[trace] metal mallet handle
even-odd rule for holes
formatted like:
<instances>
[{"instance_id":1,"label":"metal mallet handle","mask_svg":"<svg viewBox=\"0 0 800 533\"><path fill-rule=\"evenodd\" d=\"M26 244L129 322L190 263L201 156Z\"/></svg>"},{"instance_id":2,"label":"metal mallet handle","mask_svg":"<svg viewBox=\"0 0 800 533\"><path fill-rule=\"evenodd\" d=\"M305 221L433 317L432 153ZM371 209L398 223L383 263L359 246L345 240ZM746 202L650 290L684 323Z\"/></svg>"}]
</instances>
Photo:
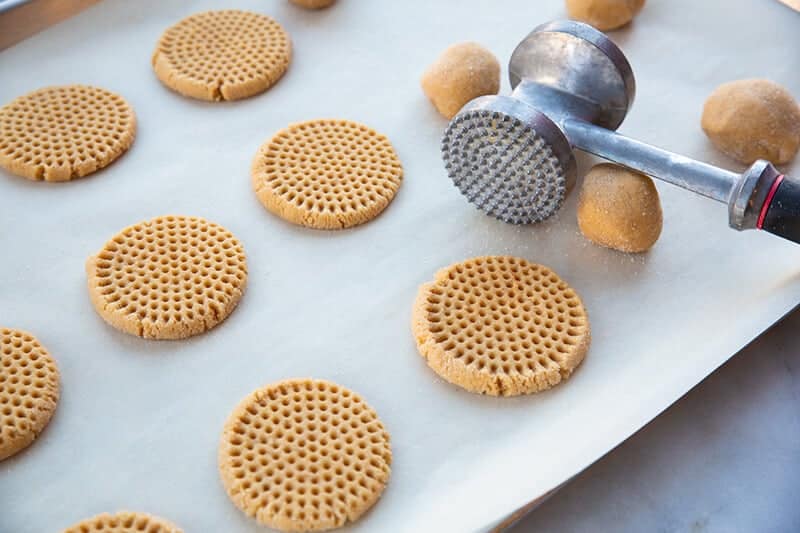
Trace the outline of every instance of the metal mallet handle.
<instances>
[{"instance_id":1,"label":"metal mallet handle","mask_svg":"<svg viewBox=\"0 0 800 533\"><path fill-rule=\"evenodd\" d=\"M562 124L572 144L578 148L624 166L729 205L729 225L737 230L761 229L800 244L800 181L784 176L769 162L761 160L757 161L741 175L634 140L609 130L578 119L565 119Z\"/></svg>"}]
</instances>

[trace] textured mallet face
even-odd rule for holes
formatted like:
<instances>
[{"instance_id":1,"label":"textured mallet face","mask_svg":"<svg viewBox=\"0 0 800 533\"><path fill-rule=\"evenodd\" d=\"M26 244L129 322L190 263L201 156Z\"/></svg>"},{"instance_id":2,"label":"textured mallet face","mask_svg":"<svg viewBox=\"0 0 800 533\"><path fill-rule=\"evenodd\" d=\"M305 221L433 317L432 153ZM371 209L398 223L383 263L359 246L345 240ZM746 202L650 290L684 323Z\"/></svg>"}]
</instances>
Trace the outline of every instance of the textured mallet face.
<instances>
[{"instance_id":1,"label":"textured mallet face","mask_svg":"<svg viewBox=\"0 0 800 533\"><path fill-rule=\"evenodd\" d=\"M484 110L475 110L461 113L452 120L445 133L442 142L443 157L448 174L460 191L481 210L505 222L520 224L539 222L553 215L561 206L566 195L566 178L564 169L555 155L548 141L532 128L521 121L503 113Z\"/></svg>"}]
</instances>

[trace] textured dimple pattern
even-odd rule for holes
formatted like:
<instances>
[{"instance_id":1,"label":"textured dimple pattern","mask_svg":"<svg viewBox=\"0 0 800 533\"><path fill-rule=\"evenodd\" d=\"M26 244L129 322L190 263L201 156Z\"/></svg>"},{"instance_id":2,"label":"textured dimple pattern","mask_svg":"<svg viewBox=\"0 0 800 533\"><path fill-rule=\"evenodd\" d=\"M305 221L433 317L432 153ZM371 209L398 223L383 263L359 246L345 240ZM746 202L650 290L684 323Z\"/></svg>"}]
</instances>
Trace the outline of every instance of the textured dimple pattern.
<instances>
[{"instance_id":1,"label":"textured dimple pattern","mask_svg":"<svg viewBox=\"0 0 800 533\"><path fill-rule=\"evenodd\" d=\"M1 328L0 336L0 460L10 456L30 445L51 419L59 398L59 372L54 360L43 346L31 335L23 331Z\"/></svg>"},{"instance_id":2,"label":"textured dimple pattern","mask_svg":"<svg viewBox=\"0 0 800 533\"><path fill-rule=\"evenodd\" d=\"M182 94L203 100L234 100L248 97L266 90L280 79L288 67L291 57L291 43L288 35L279 23L266 15L236 10L221 10L204 12L187 17L165 31L157 44L152 60L156 74L164 84Z\"/></svg>"},{"instance_id":3,"label":"textured dimple pattern","mask_svg":"<svg viewBox=\"0 0 800 533\"><path fill-rule=\"evenodd\" d=\"M326 229L345 228L362 224L378 216L393 199L403 179L403 168L388 138L364 125L344 120L330 120L323 119L294 124L276 134L259 149L252 166L253 188L262 204L269 210L285 220L313 228Z\"/></svg>"},{"instance_id":4,"label":"textured dimple pattern","mask_svg":"<svg viewBox=\"0 0 800 533\"><path fill-rule=\"evenodd\" d=\"M488 214L506 222L520 224L539 222L551 216L560 208L567 193L565 172L546 140L530 127L519 120L503 113L480 110L461 112L449 123L442 140L442 153L448 175L469 201Z\"/></svg>"},{"instance_id":5,"label":"textured dimple pattern","mask_svg":"<svg viewBox=\"0 0 800 533\"><path fill-rule=\"evenodd\" d=\"M287 531L319 531L341 526L348 521L354 521L377 501L390 476L391 450L389 436L377 415L357 394L331 382L307 379L291 379L267 386L254 392L243 400L228 419L219 448L219 466L224 487L236 506L265 525Z\"/></svg>"},{"instance_id":6,"label":"textured dimple pattern","mask_svg":"<svg viewBox=\"0 0 800 533\"><path fill-rule=\"evenodd\" d=\"M0 166L14 173L34 180L63 181L89 174L111 163L130 147L134 139L136 128L136 120L132 107L120 96L104 89L78 85L43 88L18 98L0 109Z\"/></svg>"},{"instance_id":7,"label":"textured dimple pattern","mask_svg":"<svg viewBox=\"0 0 800 533\"><path fill-rule=\"evenodd\" d=\"M164 216L128 227L108 242L98 254L89 258L86 266L91 299L100 315L113 326L128 333L148 338L167 339L182 338L203 332L225 319L235 307L243 294L247 277L247 269L244 249L238 240L225 228L198 217Z\"/></svg>"},{"instance_id":8,"label":"textured dimple pattern","mask_svg":"<svg viewBox=\"0 0 800 533\"><path fill-rule=\"evenodd\" d=\"M290 222L320 229L334 229L350 227L366 222L380 214L394 197L402 181L402 166L389 140L365 125L343 120L322 119L295 124L279 132L260 148L252 164L252 183L257 196L267 209Z\"/></svg>"},{"instance_id":9,"label":"textured dimple pattern","mask_svg":"<svg viewBox=\"0 0 800 533\"><path fill-rule=\"evenodd\" d=\"M574 290L548 268L506 255L473 258L438 271L434 282L421 286L413 312L412 329L420 352L434 370L449 381L471 391L496 395L518 395L547 389L567 378L583 359L590 340L589 321L581 300Z\"/></svg>"},{"instance_id":10,"label":"textured dimple pattern","mask_svg":"<svg viewBox=\"0 0 800 533\"><path fill-rule=\"evenodd\" d=\"M127 512L120 512L112 515L104 513L82 521L64 530L63 533L182 533L181 529L166 520L143 513Z\"/></svg>"}]
</instances>

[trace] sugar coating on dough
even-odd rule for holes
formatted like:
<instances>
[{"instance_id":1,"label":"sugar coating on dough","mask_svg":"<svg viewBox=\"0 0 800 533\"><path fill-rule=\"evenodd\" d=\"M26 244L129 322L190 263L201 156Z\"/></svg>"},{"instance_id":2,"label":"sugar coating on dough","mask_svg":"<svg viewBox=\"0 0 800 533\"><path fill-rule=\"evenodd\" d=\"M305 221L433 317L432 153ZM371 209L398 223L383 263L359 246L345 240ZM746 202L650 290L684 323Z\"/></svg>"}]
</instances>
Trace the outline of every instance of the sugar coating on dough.
<instances>
[{"instance_id":1,"label":"sugar coating on dough","mask_svg":"<svg viewBox=\"0 0 800 533\"><path fill-rule=\"evenodd\" d=\"M393 199L402 182L403 169L399 159L388 138L365 125L350 121L331 119L318 119L291 125L277 133L261 146L253 161L251 169L252 185L259 200L269 211L290 222L318 229L340 229L362 224L378 216Z\"/></svg>"},{"instance_id":2,"label":"sugar coating on dough","mask_svg":"<svg viewBox=\"0 0 800 533\"><path fill-rule=\"evenodd\" d=\"M152 65L159 79L168 87L186 96L211 101L242 99L267 90L281 78L287 69L291 58L291 43L288 35L281 25L270 17L255 13L236 10L220 10L203 12L187 17L165 31L159 40L152 57Z\"/></svg>"},{"instance_id":3,"label":"sugar coating on dough","mask_svg":"<svg viewBox=\"0 0 800 533\"><path fill-rule=\"evenodd\" d=\"M475 257L437 271L435 280L420 287L412 312L412 330L419 352L435 372L448 381L472 392L508 396L532 393L548 389L566 379L583 360L590 342L589 320L581 299L573 289L549 268L510 256Z\"/></svg>"},{"instance_id":4,"label":"sugar coating on dough","mask_svg":"<svg viewBox=\"0 0 800 533\"><path fill-rule=\"evenodd\" d=\"M617 29L629 23L639 12L645 4L645 0L566 0L566 5L569 17L576 20L587 23L602 31Z\"/></svg>"},{"instance_id":5,"label":"sugar coating on dough","mask_svg":"<svg viewBox=\"0 0 800 533\"><path fill-rule=\"evenodd\" d=\"M332 5L336 0L290 0L293 4L309 9L321 9Z\"/></svg>"},{"instance_id":6,"label":"sugar coating on dough","mask_svg":"<svg viewBox=\"0 0 800 533\"><path fill-rule=\"evenodd\" d=\"M758 159L765 159L777 164L787 163L795 157L800 147L800 106L790 93L783 87L771 81L762 79L745 79L722 84L709 96L704 106L701 122L702 128L714 145L727 155L743 163L749 164Z\"/></svg>"},{"instance_id":7,"label":"sugar coating on dough","mask_svg":"<svg viewBox=\"0 0 800 533\"><path fill-rule=\"evenodd\" d=\"M122 511L114 514L103 513L84 520L65 529L62 533L184 533L176 525L164 519L144 513Z\"/></svg>"},{"instance_id":8,"label":"sugar coating on dough","mask_svg":"<svg viewBox=\"0 0 800 533\"><path fill-rule=\"evenodd\" d=\"M220 473L225 490L238 508L264 525L286 531L321 531L337 527L356 520L378 500L388 482L392 457L389 435L375 412L358 394L332 382L310 379L289 379L263 387L244 398L229 417L221 439L218 458Z\"/></svg>"},{"instance_id":9,"label":"sugar coating on dough","mask_svg":"<svg viewBox=\"0 0 800 533\"><path fill-rule=\"evenodd\" d=\"M185 216L164 216L145 221L126 228L106 243L102 249L86 261L90 297L95 308L104 320L116 328L130 334L153 339L176 339L188 337L210 329L225 319L238 304L246 285L247 268L244 250L240 242L225 228L201 218Z\"/></svg>"},{"instance_id":10,"label":"sugar coating on dough","mask_svg":"<svg viewBox=\"0 0 800 533\"><path fill-rule=\"evenodd\" d=\"M577 217L579 227L584 236L597 244L625 252L643 252L651 248L659 238L662 228L662 211L658 193L652 179L642 174L613 164L603 163L593 167L585 177L578 200Z\"/></svg>"},{"instance_id":11,"label":"sugar coating on dough","mask_svg":"<svg viewBox=\"0 0 800 533\"><path fill-rule=\"evenodd\" d=\"M136 119L131 106L119 95L101 88L79 85L68 85L43 88L17 98L0 109L0 166L13 173L33 180L64 181L90 174L112 163L132 145L136 130Z\"/></svg>"},{"instance_id":12,"label":"sugar coating on dough","mask_svg":"<svg viewBox=\"0 0 800 533\"><path fill-rule=\"evenodd\" d=\"M456 115L461 108L472 99L480 96L497 94L500 86L500 66L495 56L488 50L477 43L467 42L450 45L424 73L421 80L422 89L440 113L449 119Z\"/></svg>"},{"instance_id":13,"label":"sugar coating on dough","mask_svg":"<svg viewBox=\"0 0 800 533\"><path fill-rule=\"evenodd\" d=\"M0 461L22 450L31 444L49 422L56 408L60 394L59 371L54 359L35 337L26 332L7 328L0 328Z\"/></svg>"}]
</instances>

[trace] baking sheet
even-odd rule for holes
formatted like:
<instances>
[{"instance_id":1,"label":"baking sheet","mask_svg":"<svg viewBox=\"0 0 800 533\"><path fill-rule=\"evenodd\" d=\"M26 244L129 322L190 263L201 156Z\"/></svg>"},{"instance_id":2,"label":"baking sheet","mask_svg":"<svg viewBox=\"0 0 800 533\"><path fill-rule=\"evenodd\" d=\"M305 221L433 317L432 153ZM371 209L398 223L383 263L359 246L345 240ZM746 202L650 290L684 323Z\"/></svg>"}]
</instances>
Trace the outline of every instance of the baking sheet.
<instances>
[{"instance_id":1,"label":"baking sheet","mask_svg":"<svg viewBox=\"0 0 800 533\"><path fill-rule=\"evenodd\" d=\"M445 176L437 149L446 121L435 113L417 86L421 71L446 45L472 39L490 47L505 64L516 42L542 21L565 16L561 1L341 1L332 9L308 13L282 0L105 2L0 54L0 102L48 84L89 83L120 92L133 104L140 122L136 142L123 159L92 177L65 184L36 183L0 172L0 324L33 331L59 361L63 396L51 424L32 448L0 464L0 532L53 532L92 514L126 508L163 515L190 531L261 532L229 502L217 477L216 447L224 421L238 400L257 386L291 376L325 377L357 390L374 406L393 436L393 476L381 500L352 531L471 531L488 529L509 513L572 476L638 429L800 301L800 248L768 235L728 230L725 207L659 183L665 222L662 238L648 255L630 256L592 246L577 233L574 195L555 220L535 227L512 227L485 216L467 204ZM439 380L416 353L408 322L416 288L442 266L478 254L513 254L553 267L581 293L590 314L594 341L585 362L565 385L533 397L497 399L468 394ZM777 2L764 0L712 1L651 1L631 28L612 34L632 63L638 81L637 101L621 132L728 168L741 168L712 149L698 127L703 100L718 83L741 77L768 76L800 96L799 48L792 46L800 18ZM146 341L117 332L96 316L87 295L83 261L123 226L166 213L199 215L225 225L245 243L250 272L248 289L238 309L222 325L206 334L181 342ZM249 164L259 144L285 124L315 117L339 117L363 121L389 136L403 161L406 179L394 203L374 222L351 230L325 233L292 226L267 213L250 190ZM269 92L242 102L211 104L184 99L160 85L149 66L151 50L164 27L198 10L232 5L273 15L293 35L294 59L286 76ZM582 170L595 160L579 157ZM798 163L783 170L800 173Z\"/></svg>"}]
</instances>

